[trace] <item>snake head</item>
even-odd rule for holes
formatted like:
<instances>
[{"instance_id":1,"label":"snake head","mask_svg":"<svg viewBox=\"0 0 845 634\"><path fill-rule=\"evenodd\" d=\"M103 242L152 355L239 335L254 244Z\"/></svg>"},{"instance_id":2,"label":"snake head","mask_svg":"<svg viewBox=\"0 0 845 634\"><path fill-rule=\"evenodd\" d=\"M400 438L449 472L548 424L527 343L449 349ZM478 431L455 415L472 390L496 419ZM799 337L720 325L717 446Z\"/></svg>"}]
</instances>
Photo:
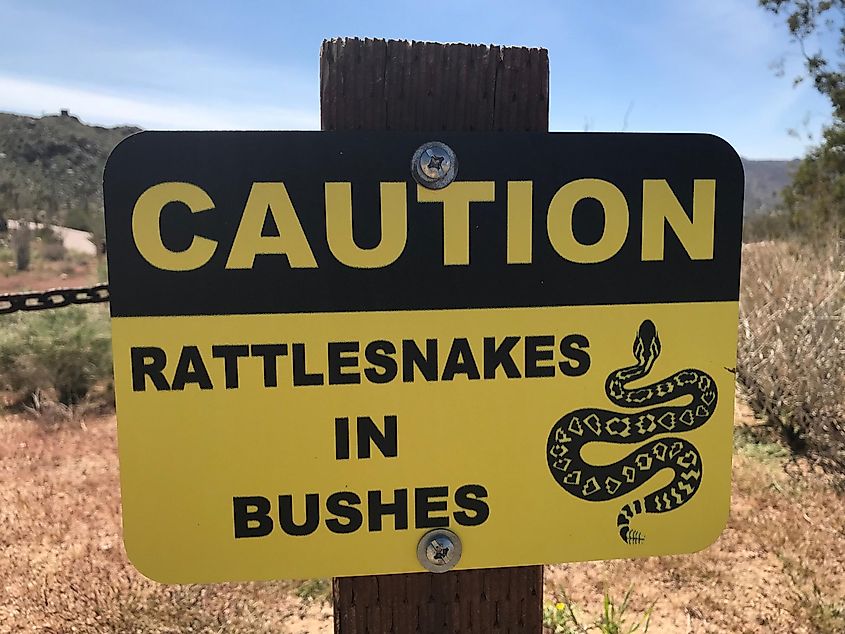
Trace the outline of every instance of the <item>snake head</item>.
<instances>
[{"instance_id":1,"label":"snake head","mask_svg":"<svg viewBox=\"0 0 845 634\"><path fill-rule=\"evenodd\" d=\"M634 341L633 353L638 362L650 370L651 366L660 354L661 346L655 325L651 320L646 320L641 323Z\"/></svg>"}]
</instances>

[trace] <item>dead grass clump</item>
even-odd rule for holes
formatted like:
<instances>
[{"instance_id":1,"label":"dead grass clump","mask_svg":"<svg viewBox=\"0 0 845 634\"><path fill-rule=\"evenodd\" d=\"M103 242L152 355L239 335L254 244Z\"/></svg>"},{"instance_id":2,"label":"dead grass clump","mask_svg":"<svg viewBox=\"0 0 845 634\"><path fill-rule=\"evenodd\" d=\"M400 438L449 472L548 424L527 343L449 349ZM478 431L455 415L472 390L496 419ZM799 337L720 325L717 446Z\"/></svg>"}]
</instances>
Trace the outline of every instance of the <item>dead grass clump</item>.
<instances>
[{"instance_id":1,"label":"dead grass clump","mask_svg":"<svg viewBox=\"0 0 845 634\"><path fill-rule=\"evenodd\" d=\"M169 585L154 584L141 577L126 565L115 565L97 552L80 553L75 569L44 577L40 591L43 603L42 613L46 627L44 631L58 634L70 631L86 633L105 632L116 634L134 634L140 632L154 632L162 634L189 632L225 632L229 634L248 634L274 631L268 622L252 618L249 597L223 586Z\"/></svg>"},{"instance_id":2,"label":"dead grass clump","mask_svg":"<svg viewBox=\"0 0 845 634\"><path fill-rule=\"evenodd\" d=\"M665 634L708 634L739 633L842 634L845 629L836 629L845 597L845 517L841 512L843 500L803 459L770 458L764 462L740 452L734 456L731 511L728 526L714 545L696 554L551 566L546 569L545 590L550 601L564 596L595 614L597 600L607 588L615 596L622 596L632 585L631 614L643 614L654 604L649 631ZM789 461L806 468L789 474L783 468Z\"/></svg>"},{"instance_id":3,"label":"dead grass clump","mask_svg":"<svg viewBox=\"0 0 845 634\"><path fill-rule=\"evenodd\" d=\"M744 245L737 376L755 412L763 416L795 453L803 453L845 473L845 271L843 246L835 243L811 246L785 242L769 243Z\"/></svg>"},{"instance_id":4,"label":"dead grass clump","mask_svg":"<svg viewBox=\"0 0 845 634\"><path fill-rule=\"evenodd\" d=\"M39 388L29 397L29 404L24 404L21 409L21 413L39 426L42 431L53 432L67 428L87 429L85 420L89 418L100 417L113 411L114 398L112 381L98 386L87 393L82 400L68 405L54 400L53 395Z\"/></svg>"},{"instance_id":5,"label":"dead grass clump","mask_svg":"<svg viewBox=\"0 0 845 634\"><path fill-rule=\"evenodd\" d=\"M790 592L793 600L792 612L802 615L814 634L842 634L845 630L845 599L832 595L830 590L821 586L813 569L802 561L787 557L782 557L784 569L790 580L791 584Z\"/></svg>"},{"instance_id":6,"label":"dead grass clump","mask_svg":"<svg viewBox=\"0 0 845 634\"><path fill-rule=\"evenodd\" d=\"M328 632L331 627L330 606L320 598L326 584L289 582L199 585L162 585L146 579L129 564L121 543L119 489L114 418L86 419L85 425L61 425L47 434L44 426L17 415L0 416L0 481L11 485L0 488L0 634L30 632L92 634L163 634L188 633L240 634Z\"/></svg>"}]
</instances>

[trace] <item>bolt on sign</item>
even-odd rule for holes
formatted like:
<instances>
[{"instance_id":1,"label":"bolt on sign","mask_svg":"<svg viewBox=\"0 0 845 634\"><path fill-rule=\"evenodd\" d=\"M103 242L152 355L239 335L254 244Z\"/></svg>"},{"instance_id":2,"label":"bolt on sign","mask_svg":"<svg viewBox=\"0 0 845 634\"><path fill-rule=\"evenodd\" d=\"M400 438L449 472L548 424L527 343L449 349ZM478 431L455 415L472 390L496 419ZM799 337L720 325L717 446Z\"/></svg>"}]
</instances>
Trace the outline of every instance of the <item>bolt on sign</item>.
<instances>
[{"instance_id":1,"label":"bolt on sign","mask_svg":"<svg viewBox=\"0 0 845 634\"><path fill-rule=\"evenodd\" d=\"M729 510L743 175L738 155L717 136L691 134L288 132L138 133L119 145L108 161L104 178L125 542L130 559L146 575L165 582L207 582L410 572L435 564L449 561L459 569L687 553L707 547L722 532Z\"/></svg>"}]
</instances>

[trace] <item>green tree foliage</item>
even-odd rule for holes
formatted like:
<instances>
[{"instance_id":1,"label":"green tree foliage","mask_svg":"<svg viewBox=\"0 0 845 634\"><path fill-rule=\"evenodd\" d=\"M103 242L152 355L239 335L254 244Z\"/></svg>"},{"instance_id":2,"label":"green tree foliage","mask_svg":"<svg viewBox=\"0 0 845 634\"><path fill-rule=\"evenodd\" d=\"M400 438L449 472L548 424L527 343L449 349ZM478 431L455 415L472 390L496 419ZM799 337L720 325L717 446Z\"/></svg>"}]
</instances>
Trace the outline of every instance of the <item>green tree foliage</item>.
<instances>
[{"instance_id":1,"label":"green tree foliage","mask_svg":"<svg viewBox=\"0 0 845 634\"><path fill-rule=\"evenodd\" d=\"M72 116L48 116L37 118L22 116L0 112L0 208L8 219L30 219L90 231L102 228L102 181L103 167L110 152L122 139L139 130L133 127L105 128L87 125Z\"/></svg>"},{"instance_id":2,"label":"green tree foliage","mask_svg":"<svg viewBox=\"0 0 845 634\"><path fill-rule=\"evenodd\" d=\"M791 36L804 58L806 76L820 93L828 98L833 109L833 123L824 130L821 144L809 152L797 171L793 182L784 193L788 224L793 228L814 233L838 233L845 236L845 0L759 0L760 6L771 13L783 18ZM801 81L806 77L798 77L795 82Z\"/></svg>"},{"instance_id":3,"label":"green tree foliage","mask_svg":"<svg viewBox=\"0 0 845 634\"><path fill-rule=\"evenodd\" d=\"M838 121L824 130L822 143L810 151L799 166L792 183L784 192L784 202L789 214L788 220L791 227L814 236L838 231L839 235L845 235L845 123Z\"/></svg>"}]
</instances>

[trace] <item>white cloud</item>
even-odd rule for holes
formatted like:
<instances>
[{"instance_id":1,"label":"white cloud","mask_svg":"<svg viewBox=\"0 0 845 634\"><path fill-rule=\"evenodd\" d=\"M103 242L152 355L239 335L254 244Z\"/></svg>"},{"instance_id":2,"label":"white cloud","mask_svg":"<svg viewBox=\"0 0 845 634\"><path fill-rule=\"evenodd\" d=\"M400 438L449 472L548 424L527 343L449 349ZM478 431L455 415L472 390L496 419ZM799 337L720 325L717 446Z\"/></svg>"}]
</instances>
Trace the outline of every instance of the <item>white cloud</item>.
<instances>
[{"instance_id":1,"label":"white cloud","mask_svg":"<svg viewBox=\"0 0 845 634\"><path fill-rule=\"evenodd\" d=\"M147 129L192 129L196 130L245 129L319 129L319 115L316 109L280 107L269 105L233 104L232 103L199 105L183 102L177 99L167 100L109 93L95 89L69 86L42 81L0 75L0 110L30 114L56 113L62 108L68 108L72 113L87 122L105 125L134 124Z\"/></svg>"}]
</instances>

